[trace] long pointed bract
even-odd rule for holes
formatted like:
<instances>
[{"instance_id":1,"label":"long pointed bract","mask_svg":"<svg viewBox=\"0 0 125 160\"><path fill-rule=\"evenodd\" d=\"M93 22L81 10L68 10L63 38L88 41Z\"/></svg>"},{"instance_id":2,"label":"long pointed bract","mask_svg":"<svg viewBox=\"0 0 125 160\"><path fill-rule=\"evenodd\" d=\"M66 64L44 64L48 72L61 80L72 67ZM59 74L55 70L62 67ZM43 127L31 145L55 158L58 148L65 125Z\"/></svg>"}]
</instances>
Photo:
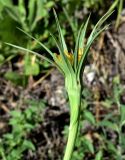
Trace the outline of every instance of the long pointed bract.
<instances>
[{"instance_id":1,"label":"long pointed bract","mask_svg":"<svg viewBox=\"0 0 125 160\"><path fill-rule=\"evenodd\" d=\"M108 17L115 11L110 12L112 11L108 11L97 23L93 29L91 33L87 42L88 45L89 41L91 41L91 39L97 30L100 30L100 28L102 25L106 20L107 18L108 20Z\"/></svg>"},{"instance_id":2,"label":"long pointed bract","mask_svg":"<svg viewBox=\"0 0 125 160\"><path fill-rule=\"evenodd\" d=\"M79 48L84 48L85 44L84 39L85 41L86 32L88 25L90 17L90 14L86 22L82 31L81 30L81 34L79 40Z\"/></svg>"},{"instance_id":3,"label":"long pointed bract","mask_svg":"<svg viewBox=\"0 0 125 160\"><path fill-rule=\"evenodd\" d=\"M69 60L67 58L65 54L65 52L68 53L68 50L66 45L65 40L63 36L62 32L58 19L57 15L55 11L56 10L52 10L54 11L54 14L55 18L58 31L59 35L59 39L61 48L59 49L61 49L61 53L60 54L62 58L63 62L63 64L64 62L67 67L67 70L69 70L67 74L70 74L72 72L73 74L73 69L71 64Z\"/></svg>"},{"instance_id":4,"label":"long pointed bract","mask_svg":"<svg viewBox=\"0 0 125 160\"><path fill-rule=\"evenodd\" d=\"M32 53L45 60L54 65L55 65L54 62L55 61L50 60L50 59L34 51L24 48L20 46L19 46L9 43L6 42L4 43L12 47L22 50L27 52Z\"/></svg>"},{"instance_id":5,"label":"long pointed bract","mask_svg":"<svg viewBox=\"0 0 125 160\"><path fill-rule=\"evenodd\" d=\"M75 71L76 71L78 60L78 53L79 41L80 35L82 30L84 26L84 23L83 23L80 28L78 33L75 46L74 53L74 65Z\"/></svg>"},{"instance_id":6,"label":"long pointed bract","mask_svg":"<svg viewBox=\"0 0 125 160\"><path fill-rule=\"evenodd\" d=\"M81 72L82 72L84 68L82 68L83 64L85 64L86 58L88 54L90 48L93 42L98 36L98 35L106 29L109 25L107 25L101 29L97 32L96 31L94 35L91 39L91 42L90 40L88 46L87 44L84 50L84 53L82 57L81 58L81 62L79 64L77 70L78 68L77 73L77 77L79 77ZM85 65L84 66L85 68Z\"/></svg>"},{"instance_id":7,"label":"long pointed bract","mask_svg":"<svg viewBox=\"0 0 125 160\"><path fill-rule=\"evenodd\" d=\"M34 37L29 34L23 30L19 28L18 29L29 37L34 40L44 48L53 58L54 55L46 46Z\"/></svg>"},{"instance_id":8,"label":"long pointed bract","mask_svg":"<svg viewBox=\"0 0 125 160\"><path fill-rule=\"evenodd\" d=\"M85 39L85 37L88 24L90 18L90 14L85 24L82 24L78 33L77 40L76 39L76 44L74 54L74 65L75 71L77 67L75 66L77 66L79 61L78 56L80 55L78 55L80 50L81 54L85 53L84 52L85 41L84 43Z\"/></svg>"}]
</instances>

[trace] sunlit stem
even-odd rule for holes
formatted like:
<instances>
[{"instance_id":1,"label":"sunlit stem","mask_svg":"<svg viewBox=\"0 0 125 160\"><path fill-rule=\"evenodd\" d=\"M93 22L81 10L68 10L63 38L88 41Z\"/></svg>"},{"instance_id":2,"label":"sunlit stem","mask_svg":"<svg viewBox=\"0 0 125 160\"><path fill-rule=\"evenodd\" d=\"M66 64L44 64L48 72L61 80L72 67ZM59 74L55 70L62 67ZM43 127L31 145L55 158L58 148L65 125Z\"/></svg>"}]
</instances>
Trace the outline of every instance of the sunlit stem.
<instances>
[{"instance_id":1,"label":"sunlit stem","mask_svg":"<svg viewBox=\"0 0 125 160\"><path fill-rule=\"evenodd\" d=\"M75 80L75 83L72 83L72 86L71 83L67 83L70 85L66 86L66 87L69 99L70 109L70 122L69 131L68 140L65 152L64 159L62 160L71 160L74 147L77 135L77 133L79 125L79 116L80 112L81 96L81 87Z\"/></svg>"}]
</instances>

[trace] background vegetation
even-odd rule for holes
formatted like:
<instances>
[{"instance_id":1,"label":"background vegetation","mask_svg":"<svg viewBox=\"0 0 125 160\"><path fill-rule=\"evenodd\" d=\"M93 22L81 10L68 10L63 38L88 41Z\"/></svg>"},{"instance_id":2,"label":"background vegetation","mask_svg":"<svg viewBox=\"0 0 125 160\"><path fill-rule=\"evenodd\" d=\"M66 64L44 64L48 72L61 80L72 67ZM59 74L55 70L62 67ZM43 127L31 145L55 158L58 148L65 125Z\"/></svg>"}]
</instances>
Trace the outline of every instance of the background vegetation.
<instances>
[{"instance_id":1,"label":"background vegetation","mask_svg":"<svg viewBox=\"0 0 125 160\"><path fill-rule=\"evenodd\" d=\"M99 19L109 8L115 10L113 14L107 22L110 23L109 29L101 34L91 48L90 53L86 62L86 67L83 75L84 87L82 98L82 107L80 129L74 153L72 160L125 160L125 44L124 40L125 36L125 17L124 0L114 0L110 1L96 0L83 0L79 1L73 0L22 0L0 0L0 87L0 160L23 160L61 160L65 146L67 137L69 120L69 109L67 97L64 87L64 81L61 75L55 68L47 62L38 58L34 55L24 52L8 46L3 42L8 42L28 48L37 51L42 54L47 54L37 43L24 35L18 28L20 28L34 36L50 48L53 52L57 52L55 45L49 33L57 34L54 16L52 10L54 7L57 13L69 48L73 48L76 35L80 25L88 16L91 12L91 18L88 30L88 36L94 25Z\"/></svg>"}]
</instances>

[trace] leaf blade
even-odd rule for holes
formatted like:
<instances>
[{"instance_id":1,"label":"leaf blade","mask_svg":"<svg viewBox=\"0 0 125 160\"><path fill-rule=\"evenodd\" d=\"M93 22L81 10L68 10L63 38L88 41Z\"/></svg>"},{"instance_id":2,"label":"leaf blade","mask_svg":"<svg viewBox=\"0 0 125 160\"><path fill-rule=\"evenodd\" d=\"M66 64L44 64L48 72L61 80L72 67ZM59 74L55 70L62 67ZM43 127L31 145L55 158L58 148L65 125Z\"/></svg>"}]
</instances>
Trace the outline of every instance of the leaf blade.
<instances>
[{"instance_id":1,"label":"leaf blade","mask_svg":"<svg viewBox=\"0 0 125 160\"><path fill-rule=\"evenodd\" d=\"M24 48L20 46L19 46L9 43L6 42L4 43L12 47L22 50L27 52L32 53L45 60L52 64L54 64L54 62L48 58L34 51Z\"/></svg>"}]
</instances>

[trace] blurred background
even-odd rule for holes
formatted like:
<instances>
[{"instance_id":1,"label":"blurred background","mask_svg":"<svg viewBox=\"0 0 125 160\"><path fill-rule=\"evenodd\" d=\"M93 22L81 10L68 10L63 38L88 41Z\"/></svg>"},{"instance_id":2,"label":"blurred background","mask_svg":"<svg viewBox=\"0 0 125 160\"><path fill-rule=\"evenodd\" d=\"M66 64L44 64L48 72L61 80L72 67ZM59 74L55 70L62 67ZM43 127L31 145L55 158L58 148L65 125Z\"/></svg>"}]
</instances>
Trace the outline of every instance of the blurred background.
<instances>
[{"instance_id":1,"label":"blurred background","mask_svg":"<svg viewBox=\"0 0 125 160\"><path fill-rule=\"evenodd\" d=\"M7 42L27 48L36 51L41 54L48 56L44 49L35 42L20 31L18 27L36 38L50 48L55 53L59 53L50 35L51 32L58 37L53 11L55 7L69 50L74 49L74 45L80 25L84 22L91 12L91 16L87 33L88 37L96 23L109 8L115 11L106 23L110 25L108 29L101 34L92 46L86 62L86 66L83 75L84 89L82 93L82 98L81 117L79 132L72 160L125 160L125 0L79 0L17 0L0 0L0 160L61 160L63 155L68 135L69 115L69 108L67 95L64 86L64 79L57 69L46 61L40 59L34 55L11 47L4 43Z\"/></svg>"}]
</instances>

